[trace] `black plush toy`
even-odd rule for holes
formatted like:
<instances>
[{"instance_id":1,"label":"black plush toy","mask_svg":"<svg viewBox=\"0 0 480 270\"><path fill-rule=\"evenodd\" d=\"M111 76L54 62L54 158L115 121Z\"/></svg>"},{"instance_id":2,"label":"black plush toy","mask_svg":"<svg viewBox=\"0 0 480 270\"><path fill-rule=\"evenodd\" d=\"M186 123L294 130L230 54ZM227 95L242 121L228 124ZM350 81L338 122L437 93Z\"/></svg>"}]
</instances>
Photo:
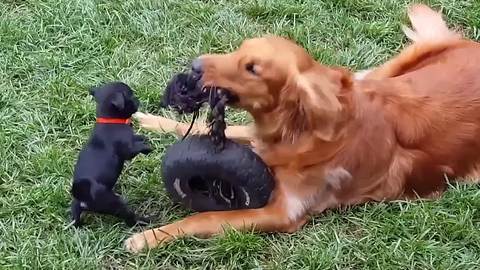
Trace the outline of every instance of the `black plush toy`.
<instances>
[{"instance_id":1,"label":"black plush toy","mask_svg":"<svg viewBox=\"0 0 480 270\"><path fill-rule=\"evenodd\" d=\"M180 113L194 113L193 122L203 104L209 103L211 110L208 120L210 125L210 131L208 135L197 135L186 137L172 145L167 151L163 159L162 166L163 179L167 190L173 200L195 211L213 211L263 207L268 201L274 185L273 177L268 167L248 146L239 144L225 137L225 107L228 102L234 101L236 97L223 89L201 88L198 76L193 72L191 73L180 73L173 78L168 85L161 104L162 107L171 107Z\"/></svg>"}]
</instances>

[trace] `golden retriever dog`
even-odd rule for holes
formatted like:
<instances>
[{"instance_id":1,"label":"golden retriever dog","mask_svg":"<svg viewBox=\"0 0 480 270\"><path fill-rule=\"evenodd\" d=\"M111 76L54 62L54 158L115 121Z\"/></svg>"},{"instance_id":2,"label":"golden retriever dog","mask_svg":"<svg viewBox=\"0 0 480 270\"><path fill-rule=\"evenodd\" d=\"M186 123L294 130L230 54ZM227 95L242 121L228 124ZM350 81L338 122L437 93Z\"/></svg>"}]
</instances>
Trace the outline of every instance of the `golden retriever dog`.
<instances>
[{"instance_id":1,"label":"golden retriever dog","mask_svg":"<svg viewBox=\"0 0 480 270\"><path fill-rule=\"evenodd\" d=\"M229 226L239 230L253 230L267 232L295 232L305 224L309 216L321 213L327 209L356 205L371 201L388 201L401 199L434 198L444 191L449 179L461 180L475 173L480 160L480 45L448 29L441 15L424 5L412 5L408 12L412 26L403 30L413 42L398 55L386 63L372 70L360 73L357 79L348 69L326 66L317 62L302 48L291 41L279 37L271 36L246 40L235 52L219 55L203 55L194 61L196 69L201 71L204 85L223 87L240 98L233 106L246 110L254 119L252 131L245 127L230 127L226 133L230 138L253 143L256 151L274 172L276 185L268 204L264 208L199 213L168 225L135 234L125 241L126 249L134 253L183 236L206 237L223 232L224 228ZM183 124L153 115L139 114L138 118L144 127L156 130L175 131L181 135L187 127ZM197 132L204 132L205 127L197 126Z\"/></svg>"}]
</instances>

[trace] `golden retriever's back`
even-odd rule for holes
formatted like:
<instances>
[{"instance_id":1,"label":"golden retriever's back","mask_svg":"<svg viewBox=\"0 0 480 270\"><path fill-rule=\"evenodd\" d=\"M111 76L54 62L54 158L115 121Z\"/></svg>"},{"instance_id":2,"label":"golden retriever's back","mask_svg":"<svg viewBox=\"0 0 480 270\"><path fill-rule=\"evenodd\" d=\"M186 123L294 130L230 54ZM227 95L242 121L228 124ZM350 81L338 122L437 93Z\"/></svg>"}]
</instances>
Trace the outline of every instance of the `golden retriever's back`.
<instances>
[{"instance_id":1,"label":"golden retriever's back","mask_svg":"<svg viewBox=\"0 0 480 270\"><path fill-rule=\"evenodd\" d=\"M394 126L395 137L401 147L412 153L413 161L411 171L406 177L406 192L410 191L422 195L445 187L444 174L453 177L463 177L470 173L480 161L480 87L480 44L471 41L453 40L451 45L433 54L418 58L413 58L406 69L392 78L383 79L379 88L378 82L374 82L376 90L371 93L378 101L384 105L386 116ZM360 83L368 91L372 83L367 80ZM419 43L413 46L423 46Z\"/></svg>"}]
</instances>

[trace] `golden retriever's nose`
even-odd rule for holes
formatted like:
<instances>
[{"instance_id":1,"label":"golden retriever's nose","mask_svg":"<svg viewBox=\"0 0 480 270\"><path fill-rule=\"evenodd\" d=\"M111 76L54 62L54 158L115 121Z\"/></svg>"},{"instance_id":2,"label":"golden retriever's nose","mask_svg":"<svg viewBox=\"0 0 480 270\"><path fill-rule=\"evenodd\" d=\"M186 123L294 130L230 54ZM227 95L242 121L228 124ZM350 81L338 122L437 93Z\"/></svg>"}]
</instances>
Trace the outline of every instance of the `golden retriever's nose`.
<instances>
[{"instance_id":1,"label":"golden retriever's nose","mask_svg":"<svg viewBox=\"0 0 480 270\"><path fill-rule=\"evenodd\" d=\"M203 73L203 64L201 59L199 58L197 58L192 61L191 68L192 72L199 74Z\"/></svg>"}]
</instances>

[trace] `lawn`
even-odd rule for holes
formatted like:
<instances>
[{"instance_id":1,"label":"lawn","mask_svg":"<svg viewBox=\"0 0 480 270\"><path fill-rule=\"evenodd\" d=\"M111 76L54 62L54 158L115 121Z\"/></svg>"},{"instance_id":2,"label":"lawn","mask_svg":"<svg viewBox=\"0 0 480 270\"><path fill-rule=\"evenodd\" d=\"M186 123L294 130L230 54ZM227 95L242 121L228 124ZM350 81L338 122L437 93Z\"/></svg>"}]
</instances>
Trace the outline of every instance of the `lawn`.
<instances>
[{"instance_id":1,"label":"lawn","mask_svg":"<svg viewBox=\"0 0 480 270\"><path fill-rule=\"evenodd\" d=\"M182 0L2 0L0 4L0 269L480 269L480 190L474 186L452 186L441 200L370 204L343 210L329 211L315 218L300 231L293 234L259 234L231 232L206 240L191 238L180 240L157 249L137 255L126 253L122 246L124 239L139 228L129 228L117 219L90 215L85 218L87 225L80 229L69 227L69 192L74 162L94 123L94 103L88 93L89 87L106 81L121 80L133 86L142 103L141 110L173 117L178 117L157 107L167 80L197 55L207 52L225 52L237 47L243 39L268 33L280 34L296 40L317 59L325 64L344 65L356 70L382 63L407 43L400 31L401 24L406 22L405 7L409 1L395 0ZM118 189L140 213L156 216L151 226L169 223L189 213L170 202L161 183L160 174L161 159L166 147L176 139L173 135L139 131L149 136L156 150L151 155L138 157L125 167ZM428 2L435 7L442 7L450 25L464 29L468 37L480 39L480 2L476 0L442 0ZM229 111L229 123L249 121L245 113Z\"/></svg>"}]
</instances>

